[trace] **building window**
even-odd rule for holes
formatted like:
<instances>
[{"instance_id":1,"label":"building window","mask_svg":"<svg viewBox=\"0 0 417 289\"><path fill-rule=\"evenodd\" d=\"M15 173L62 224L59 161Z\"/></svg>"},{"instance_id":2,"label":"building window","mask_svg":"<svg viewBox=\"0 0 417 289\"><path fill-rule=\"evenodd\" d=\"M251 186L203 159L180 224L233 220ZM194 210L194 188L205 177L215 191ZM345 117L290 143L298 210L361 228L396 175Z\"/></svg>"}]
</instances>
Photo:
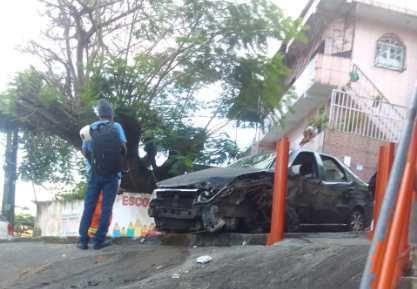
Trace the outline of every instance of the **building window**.
<instances>
[{"instance_id":1,"label":"building window","mask_svg":"<svg viewBox=\"0 0 417 289\"><path fill-rule=\"evenodd\" d=\"M392 69L392 70L401 71L405 70L404 61L405 63L405 47L398 38L393 35L386 35L378 40L377 44L377 48L375 62L375 66L383 68Z\"/></svg>"}]
</instances>

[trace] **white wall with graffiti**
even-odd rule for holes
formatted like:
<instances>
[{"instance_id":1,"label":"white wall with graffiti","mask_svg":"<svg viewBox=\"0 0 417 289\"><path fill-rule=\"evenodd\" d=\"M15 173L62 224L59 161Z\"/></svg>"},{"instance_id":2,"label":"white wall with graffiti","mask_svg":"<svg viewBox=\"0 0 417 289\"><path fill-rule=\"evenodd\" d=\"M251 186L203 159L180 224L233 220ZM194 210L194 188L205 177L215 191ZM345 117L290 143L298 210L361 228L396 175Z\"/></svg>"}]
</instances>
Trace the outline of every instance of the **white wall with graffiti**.
<instances>
[{"instance_id":1,"label":"white wall with graffiti","mask_svg":"<svg viewBox=\"0 0 417 289\"><path fill-rule=\"evenodd\" d=\"M113 209L113 213L108 235L115 237L124 236L135 237L155 234L154 230L154 220L148 216L147 211L150 200L148 194L126 193L117 197ZM37 214L35 224L35 234L38 236L78 236L78 230L84 206L84 201L78 200L69 202L39 202L37 205Z\"/></svg>"}]
</instances>

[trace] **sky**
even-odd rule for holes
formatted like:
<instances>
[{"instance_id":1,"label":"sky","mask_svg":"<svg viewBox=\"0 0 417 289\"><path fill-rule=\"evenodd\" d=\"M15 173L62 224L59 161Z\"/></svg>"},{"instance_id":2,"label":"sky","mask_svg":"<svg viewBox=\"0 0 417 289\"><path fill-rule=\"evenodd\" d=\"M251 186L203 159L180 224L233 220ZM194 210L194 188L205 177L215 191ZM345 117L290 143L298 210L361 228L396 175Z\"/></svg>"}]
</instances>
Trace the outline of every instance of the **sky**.
<instances>
[{"instance_id":1,"label":"sky","mask_svg":"<svg viewBox=\"0 0 417 289\"><path fill-rule=\"evenodd\" d=\"M4 91L12 78L16 72L29 68L31 64L35 63L35 60L27 54L22 54L15 49L19 45L23 45L31 39L35 40L39 37L41 29L46 26L45 18L39 16L39 12L37 12L42 10L42 6L37 0L15 0L11 1L2 1L0 12L0 37L1 41L0 50L0 92ZM29 207L29 212L35 216L36 210L33 200L35 199L32 184L18 180L16 184L16 213L20 213L21 207ZM286 15L297 18L309 0L296 0L292 1L284 0L271 0L277 5L285 11ZM247 147L255 136L255 130L241 129L236 130L230 125L225 129L233 138L236 137L237 142L241 148ZM53 195L40 187L35 188L38 201L50 201ZM3 168L5 146L4 135L0 135L0 167ZM4 175L3 169L0 169L0 200L2 199ZM271 55L276 52L279 44L271 43L270 52Z\"/></svg>"}]
</instances>

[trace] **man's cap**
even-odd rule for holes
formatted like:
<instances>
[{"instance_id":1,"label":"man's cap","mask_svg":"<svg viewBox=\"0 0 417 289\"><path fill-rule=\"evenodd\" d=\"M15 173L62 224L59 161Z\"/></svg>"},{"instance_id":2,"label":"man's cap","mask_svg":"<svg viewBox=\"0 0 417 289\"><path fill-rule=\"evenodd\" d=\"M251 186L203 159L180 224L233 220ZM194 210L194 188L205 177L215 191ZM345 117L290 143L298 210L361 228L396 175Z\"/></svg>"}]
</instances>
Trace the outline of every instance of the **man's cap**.
<instances>
[{"instance_id":1,"label":"man's cap","mask_svg":"<svg viewBox=\"0 0 417 289\"><path fill-rule=\"evenodd\" d=\"M114 116L114 111L110 104L104 100L102 99L101 98L98 104L98 113L99 117L110 117Z\"/></svg>"}]
</instances>

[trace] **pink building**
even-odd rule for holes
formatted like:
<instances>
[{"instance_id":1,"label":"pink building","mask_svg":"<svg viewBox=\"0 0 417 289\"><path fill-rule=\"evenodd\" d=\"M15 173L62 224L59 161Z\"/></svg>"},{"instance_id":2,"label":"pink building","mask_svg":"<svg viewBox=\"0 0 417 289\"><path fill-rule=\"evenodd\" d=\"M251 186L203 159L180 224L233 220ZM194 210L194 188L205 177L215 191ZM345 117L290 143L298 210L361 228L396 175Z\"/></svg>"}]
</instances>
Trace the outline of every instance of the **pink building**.
<instances>
[{"instance_id":1,"label":"pink building","mask_svg":"<svg viewBox=\"0 0 417 289\"><path fill-rule=\"evenodd\" d=\"M417 0L310 0L301 15L303 22L311 28L304 33L308 39L307 43L295 41L279 49L285 54L284 63L293 70L287 81L292 84L298 97L293 103L294 113L288 112L283 115L286 127L276 126L261 136L260 143L253 146L253 153L275 149L275 143L285 136L290 139L292 149L301 147L335 155L350 166L351 170L367 181L377 162L379 146L388 142L398 142L402 132L406 113L417 78ZM304 139L304 144L300 144L304 137L303 133L309 125L314 128L313 137Z\"/></svg>"}]
</instances>

